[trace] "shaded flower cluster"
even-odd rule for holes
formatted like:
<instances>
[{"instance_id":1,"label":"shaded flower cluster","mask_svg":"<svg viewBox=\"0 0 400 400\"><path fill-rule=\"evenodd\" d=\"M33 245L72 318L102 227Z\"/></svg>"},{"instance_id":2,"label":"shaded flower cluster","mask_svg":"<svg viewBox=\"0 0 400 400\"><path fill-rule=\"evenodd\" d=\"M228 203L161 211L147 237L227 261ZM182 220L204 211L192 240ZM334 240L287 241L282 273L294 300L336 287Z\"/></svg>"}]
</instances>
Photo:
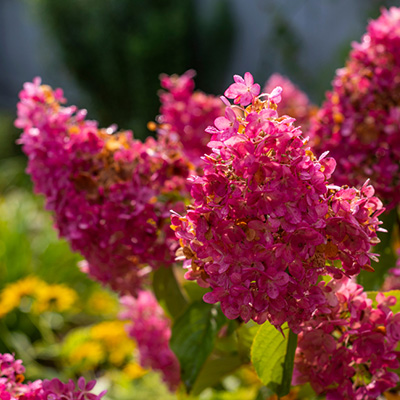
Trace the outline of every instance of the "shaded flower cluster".
<instances>
[{"instance_id":1,"label":"shaded flower cluster","mask_svg":"<svg viewBox=\"0 0 400 400\"><path fill-rule=\"evenodd\" d=\"M361 43L354 43L352 51L345 67L338 70L334 79L332 91L327 93L326 101L311 124L310 136L314 138L317 149L322 152L328 150L339 161L334 179L340 184L348 183L360 187L366 179L370 178L378 194L388 208L400 203L400 32L400 9L394 7L389 10L384 10L381 16L369 24L367 32L363 37Z\"/></svg>"},{"instance_id":2,"label":"shaded flower cluster","mask_svg":"<svg viewBox=\"0 0 400 400\"><path fill-rule=\"evenodd\" d=\"M191 193L194 203L183 216L173 212L172 226L182 245L177 254L179 259L186 259L184 265L188 270L185 277L213 290L203 297L207 303L221 302L221 308L228 318L241 318L246 322L252 319L260 324L267 320L279 328L286 320L294 332L299 332L301 323L308 320L315 310L325 306L324 282L318 282L319 275L331 275L337 278L356 275L363 269L371 269L370 259L376 257L369 253L370 245L379 241L376 235L380 223L377 217L383 211L381 202L374 196L374 189L366 184L360 189L327 185L335 166L335 161L323 155L317 160L301 135L301 130L293 125L294 118L278 116L276 109L281 97L281 88L274 89L271 94L260 94L260 86L255 84L250 73L246 73L244 78L235 75L235 82L224 93L238 105L231 106L226 98L225 116L217 119L214 127L208 130L214 134L209 145L214 153L206 158L203 177L193 177Z\"/></svg>"},{"instance_id":3,"label":"shaded flower cluster","mask_svg":"<svg viewBox=\"0 0 400 400\"><path fill-rule=\"evenodd\" d=\"M308 129L311 117L316 113L317 107L311 104L308 96L287 78L275 72L268 80L263 88L263 92L269 93L273 91L273 89L279 86L283 89L282 98L278 108L280 115L287 115L295 119L295 125L301 126L303 132L308 133Z\"/></svg>"},{"instance_id":4,"label":"shaded flower cluster","mask_svg":"<svg viewBox=\"0 0 400 400\"><path fill-rule=\"evenodd\" d=\"M210 150L207 146L210 139L210 135L205 133L205 129L212 124L215 119L223 114L223 109L219 99L211 95L207 95L199 91L194 91L194 83L193 78L196 74L192 69L180 76L174 75L170 76L166 75L161 75L161 86L167 90L160 91L160 99L161 103L160 114L157 119L159 124L158 133L161 138L166 136L175 141L181 142L183 146L183 150L186 155L195 165L199 165L202 156Z\"/></svg>"},{"instance_id":5,"label":"shaded flower cluster","mask_svg":"<svg viewBox=\"0 0 400 400\"><path fill-rule=\"evenodd\" d=\"M151 137L144 143L133 139L130 131L114 133L114 128L99 129L96 122L84 119L86 112L75 107L65 107L60 104L65 102L61 88L54 91L48 86L41 84L39 78L32 83L26 83L20 97L16 126L24 130L20 142L29 159L27 171L32 177L36 192L46 195L46 208L53 211L59 234L69 241L73 249L82 253L86 260L83 267L92 277L111 286L115 290L135 295L148 271L147 264L152 268L170 265L174 260L176 241L169 227L169 208L174 207L183 207L180 202L188 190L187 177L192 166L183 155L178 144L164 140L162 145Z\"/></svg>"},{"instance_id":6,"label":"shaded flower cluster","mask_svg":"<svg viewBox=\"0 0 400 400\"><path fill-rule=\"evenodd\" d=\"M381 292L376 297L376 306L367 296L362 287L346 277L340 280L333 280L327 284L329 302L327 313L317 313L312 320L304 323L304 330L299 336L298 345L296 353L293 384L302 384L309 381L317 394L325 394L328 400L346 399L365 400L375 400L385 391L396 386L399 379L396 373L389 371L400 367L399 354L396 349L400 339L400 312L394 315L390 309L396 302L396 298L392 296L387 297Z\"/></svg>"},{"instance_id":7,"label":"shaded flower cluster","mask_svg":"<svg viewBox=\"0 0 400 400\"><path fill-rule=\"evenodd\" d=\"M75 400L99 400L105 395L106 391L102 391L98 396L90 392L94 387L97 381L93 380L86 383L83 377L79 377L77 385L71 380L66 384L57 379L47 380L37 380L33 382L24 383L24 376L25 368L22 364L22 360L15 360L13 355L6 353L0 355L0 400L63 400L68 399Z\"/></svg>"},{"instance_id":8,"label":"shaded flower cluster","mask_svg":"<svg viewBox=\"0 0 400 400\"><path fill-rule=\"evenodd\" d=\"M131 321L130 325L127 325L128 333L137 343L139 353L140 363L142 367L151 369L161 372L163 379L167 384L171 391L176 390L180 382L180 368L179 363L175 355L169 347L169 342L171 335L170 321L168 319L152 293L147 291L140 291L137 299L130 296L125 296L121 298L121 303L125 309L119 317Z\"/></svg>"}]
</instances>

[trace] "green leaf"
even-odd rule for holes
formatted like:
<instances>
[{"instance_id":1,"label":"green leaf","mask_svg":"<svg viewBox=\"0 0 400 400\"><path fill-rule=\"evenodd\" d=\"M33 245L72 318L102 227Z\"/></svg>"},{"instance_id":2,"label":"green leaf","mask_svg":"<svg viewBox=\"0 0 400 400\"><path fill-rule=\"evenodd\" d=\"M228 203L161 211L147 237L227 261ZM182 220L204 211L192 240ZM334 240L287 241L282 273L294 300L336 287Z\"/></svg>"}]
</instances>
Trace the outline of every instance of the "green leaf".
<instances>
[{"instance_id":1,"label":"green leaf","mask_svg":"<svg viewBox=\"0 0 400 400\"><path fill-rule=\"evenodd\" d=\"M289 330L289 335L284 336L270 323L266 322L261 327L255 337L251 350L251 358L257 374L264 385L271 389L279 396L283 396L289 394L293 369L294 355L297 344L297 336ZM282 327L284 331L288 331L287 324Z\"/></svg>"},{"instance_id":2,"label":"green leaf","mask_svg":"<svg viewBox=\"0 0 400 400\"><path fill-rule=\"evenodd\" d=\"M393 296L397 299L397 301L395 305L389 308L392 310L393 314L400 312L400 290L391 290L393 291L382 292L386 297ZM368 291L367 294L368 298L372 300L372 305L375 309L377 307L376 296L379 292L375 291Z\"/></svg>"},{"instance_id":3,"label":"green leaf","mask_svg":"<svg viewBox=\"0 0 400 400\"><path fill-rule=\"evenodd\" d=\"M153 279L153 290L158 301L165 310L174 318L176 318L184 312L188 305L188 303L178 283L174 274L173 268L166 268L162 267L154 272Z\"/></svg>"},{"instance_id":4,"label":"green leaf","mask_svg":"<svg viewBox=\"0 0 400 400\"><path fill-rule=\"evenodd\" d=\"M251 353L251 347L253 343L255 337L257 333L260 328L260 325L258 325L252 321L251 321L246 324L242 324L236 331L238 351L240 355L244 362L249 362L251 358L250 351Z\"/></svg>"},{"instance_id":5,"label":"green leaf","mask_svg":"<svg viewBox=\"0 0 400 400\"><path fill-rule=\"evenodd\" d=\"M183 287L189 299L192 301L202 300L205 293L209 292L211 290L208 288L204 288L200 286L199 286L197 282L189 281L186 280L183 284Z\"/></svg>"},{"instance_id":6,"label":"green leaf","mask_svg":"<svg viewBox=\"0 0 400 400\"><path fill-rule=\"evenodd\" d=\"M198 377L195 382L193 387L192 394L195 396L199 395L203 390L209 387L212 387L219 383L225 376L232 373L242 365L242 361L238 355L230 355L225 357L215 358L215 359L210 357L204 364Z\"/></svg>"},{"instance_id":7,"label":"green leaf","mask_svg":"<svg viewBox=\"0 0 400 400\"><path fill-rule=\"evenodd\" d=\"M182 380L188 392L192 389L194 383L207 358L212 352L217 334L221 327L226 323L226 319L220 310L215 306L199 301L192 304L175 322L172 328L172 334L170 342L170 347L176 355L180 363Z\"/></svg>"}]
</instances>

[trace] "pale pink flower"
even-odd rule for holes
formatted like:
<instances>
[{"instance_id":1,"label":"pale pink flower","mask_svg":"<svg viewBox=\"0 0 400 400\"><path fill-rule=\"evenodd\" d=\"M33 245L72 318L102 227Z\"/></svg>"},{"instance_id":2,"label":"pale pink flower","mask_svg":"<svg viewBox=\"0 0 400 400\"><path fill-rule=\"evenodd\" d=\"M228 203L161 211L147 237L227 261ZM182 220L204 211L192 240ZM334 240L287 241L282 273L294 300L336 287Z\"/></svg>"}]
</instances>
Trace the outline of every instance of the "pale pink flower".
<instances>
[{"instance_id":1,"label":"pale pink flower","mask_svg":"<svg viewBox=\"0 0 400 400\"><path fill-rule=\"evenodd\" d=\"M260 84L254 84L254 80L252 75L248 72L245 72L244 79L238 75L234 75L234 79L235 83L230 85L223 95L230 99L234 99L234 103L246 106L253 101L254 98L259 95L260 91Z\"/></svg>"}]
</instances>

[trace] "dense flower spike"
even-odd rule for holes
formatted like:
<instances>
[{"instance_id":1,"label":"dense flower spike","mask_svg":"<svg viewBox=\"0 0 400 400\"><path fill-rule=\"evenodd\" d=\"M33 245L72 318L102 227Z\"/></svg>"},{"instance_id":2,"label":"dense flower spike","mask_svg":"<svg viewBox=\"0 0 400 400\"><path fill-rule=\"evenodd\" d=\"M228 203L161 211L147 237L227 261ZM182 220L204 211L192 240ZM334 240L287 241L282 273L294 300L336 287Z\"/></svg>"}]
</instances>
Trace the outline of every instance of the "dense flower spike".
<instances>
[{"instance_id":1,"label":"dense flower spike","mask_svg":"<svg viewBox=\"0 0 400 400\"><path fill-rule=\"evenodd\" d=\"M332 91L327 93L327 98L311 125L310 136L315 138L317 149L322 152L328 150L339 161L334 180L340 184L348 183L360 187L366 179L370 178L378 194L389 208L400 203L400 29L400 9L394 7L389 10L384 10L381 16L369 24L367 32L363 37L361 43L355 43L346 66L338 71L334 79Z\"/></svg>"},{"instance_id":2,"label":"dense flower spike","mask_svg":"<svg viewBox=\"0 0 400 400\"><path fill-rule=\"evenodd\" d=\"M311 117L316 113L317 107L311 104L306 94L303 92L287 78L277 73L275 73L269 78L264 87L263 92L270 93L276 87L280 86L283 90L282 100L279 104L278 109L280 115L287 115L296 119L295 125L301 126L303 132L308 133L308 129Z\"/></svg>"},{"instance_id":3,"label":"dense flower spike","mask_svg":"<svg viewBox=\"0 0 400 400\"><path fill-rule=\"evenodd\" d=\"M240 317L246 322L252 319L261 324L267 320L279 328L286 320L295 332L299 332L301 323L308 320L314 312L325 304L324 283L317 280L320 275L330 275L339 278L343 275L353 276L359 273L361 268L371 269L369 247L377 241L376 232L380 223L376 217L383 211L381 202L375 197L373 188L365 184L361 189L330 187L327 182L335 167L335 161L323 155L317 160L301 135L301 131L293 125L293 118L277 116L276 108L281 96L281 88L274 89L271 94L259 94L249 73L243 83L238 77L226 92L234 101L248 107L226 106L226 124L217 123L210 144L214 154L205 158L204 176L192 178L192 195L195 205L188 207L185 217L173 212L172 226L182 246L178 253L179 259L185 259L186 277L212 289L203 299L210 303L221 302L222 310L229 319Z\"/></svg>"},{"instance_id":4,"label":"dense flower spike","mask_svg":"<svg viewBox=\"0 0 400 400\"><path fill-rule=\"evenodd\" d=\"M36 192L45 194L47 209L54 211L56 224L61 236L68 239L73 249L81 252L86 259L84 270L101 282L110 284L113 289L135 295L142 282L147 269L143 267L148 263L152 268L172 264L177 244L169 227L169 210L172 206L180 208L179 201L188 189L186 179L190 170L190 164L182 154L178 144L164 140L162 145L150 137L145 143L133 139L130 131L113 134L113 129L99 129L96 122L85 120L85 111L60 105L65 102L61 89L53 90L36 79L33 83L26 83L21 93L16 126L24 130L20 142L29 159L28 170L34 183Z\"/></svg>"},{"instance_id":5,"label":"dense flower spike","mask_svg":"<svg viewBox=\"0 0 400 400\"><path fill-rule=\"evenodd\" d=\"M396 386L399 379L396 373L389 371L400 367L399 354L396 349L400 339L400 313L393 315L389 307L395 305L396 299L392 296L386 297L380 292L376 297L377 307L372 307L372 301L363 290L361 286L346 278L337 281L333 280L326 286L329 291L329 304L325 313L317 313L312 320L304 324L304 331L299 335L298 346L296 353L293 383L298 385L309 381L317 394L326 394L327 400L345 399L366 400L375 400L385 391Z\"/></svg>"},{"instance_id":6,"label":"dense flower spike","mask_svg":"<svg viewBox=\"0 0 400 400\"><path fill-rule=\"evenodd\" d=\"M159 136L164 137L166 136L175 141L180 141L183 146L183 151L192 162L197 166L201 161L200 157L209 151L207 144L210 139L210 135L205 132L205 129L212 124L215 119L223 114L223 109L219 99L211 95L207 95L199 91L194 91L194 83L193 78L195 74L193 70L189 70L181 76L174 75L170 76L166 75L161 75L161 86L166 90L160 92L160 99L161 103L160 114L157 119L159 123L158 132Z\"/></svg>"},{"instance_id":7,"label":"dense flower spike","mask_svg":"<svg viewBox=\"0 0 400 400\"><path fill-rule=\"evenodd\" d=\"M121 298L121 303L125 308L120 317L133 322L128 327L128 334L136 340L139 350L141 366L145 368L151 368L162 373L163 380L167 383L171 391L177 389L180 381L180 369L179 362L169 346L169 340L171 335L170 322L166 317L162 309L151 292L145 291L141 291L136 299L130 296L125 296Z\"/></svg>"},{"instance_id":8,"label":"dense flower spike","mask_svg":"<svg viewBox=\"0 0 400 400\"><path fill-rule=\"evenodd\" d=\"M68 399L75 400L99 400L105 395L106 391L102 391L98 396L90 392L94 387L97 381L93 380L86 383L84 377L79 377L77 387L71 379L66 385L57 379L30 382L24 383L24 375L25 369L22 364L22 360L15 360L14 355L7 354L0 354L0 400L64 400Z\"/></svg>"}]
</instances>

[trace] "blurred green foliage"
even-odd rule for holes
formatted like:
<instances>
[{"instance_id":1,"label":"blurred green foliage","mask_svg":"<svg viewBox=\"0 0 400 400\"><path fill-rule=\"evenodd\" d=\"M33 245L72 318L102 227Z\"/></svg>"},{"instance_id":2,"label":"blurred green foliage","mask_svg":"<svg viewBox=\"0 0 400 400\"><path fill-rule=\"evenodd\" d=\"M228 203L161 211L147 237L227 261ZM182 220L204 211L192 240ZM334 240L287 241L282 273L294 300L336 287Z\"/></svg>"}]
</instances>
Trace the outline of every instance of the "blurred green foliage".
<instances>
[{"instance_id":1,"label":"blurred green foliage","mask_svg":"<svg viewBox=\"0 0 400 400\"><path fill-rule=\"evenodd\" d=\"M85 281L88 286L91 281L75 266L81 257L71 252L67 243L63 240L59 240L51 219L51 215L43 209L43 198L33 195L29 178L24 173L24 160L21 156L4 160L0 166L0 222L0 274L1 278L0 287L6 283L32 273L50 282L80 282Z\"/></svg>"},{"instance_id":2,"label":"blurred green foliage","mask_svg":"<svg viewBox=\"0 0 400 400\"><path fill-rule=\"evenodd\" d=\"M13 122L15 118L15 114L6 111L0 110L0 133L2 142L0 148L0 160L17 154L21 154L21 151L19 147L16 142L19 133L17 129L13 126Z\"/></svg>"},{"instance_id":3,"label":"blurred green foliage","mask_svg":"<svg viewBox=\"0 0 400 400\"><path fill-rule=\"evenodd\" d=\"M48 26L50 35L55 38L60 46L62 58L80 86L89 94L99 121L104 127L116 123L123 129L133 128L136 137L147 137L146 126L147 122L153 120L158 112L159 104L157 96L160 73L182 73L188 69L192 68L198 71L198 86L207 91L222 90L217 83L221 81L229 56L219 59L218 63L210 63L222 50L228 56L232 42L233 24L227 0L215 1L213 13L205 20L197 17L194 2L190 0L149 0L144 2L140 0L53 0L36 0L40 15Z\"/></svg>"}]
</instances>

